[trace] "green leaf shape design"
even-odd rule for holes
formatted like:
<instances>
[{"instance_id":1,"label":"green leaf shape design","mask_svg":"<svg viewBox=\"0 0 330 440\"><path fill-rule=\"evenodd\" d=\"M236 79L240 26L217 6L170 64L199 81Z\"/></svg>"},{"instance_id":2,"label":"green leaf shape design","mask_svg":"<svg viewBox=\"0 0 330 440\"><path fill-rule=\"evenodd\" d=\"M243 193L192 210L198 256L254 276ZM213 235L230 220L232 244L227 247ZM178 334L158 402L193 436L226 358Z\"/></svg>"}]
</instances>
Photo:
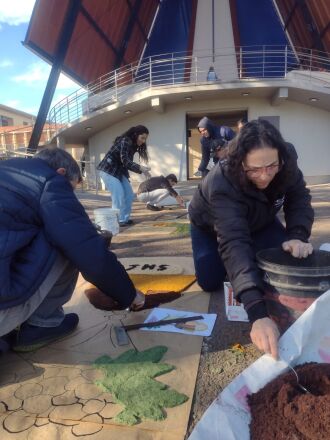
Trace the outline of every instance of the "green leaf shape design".
<instances>
[{"instance_id":1,"label":"green leaf shape design","mask_svg":"<svg viewBox=\"0 0 330 440\"><path fill-rule=\"evenodd\" d=\"M95 382L103 391L110 392L116 400L116 401L124 406L124 410L115 417L114 421L118 423L129 425L133 425L147 419L156 420L163 420L167 417L163 409L177 406L188 400L187 396L172 389L169 389L167 385L153 379L156 377L171 371L176 368L172 365L159 362L167 351L167 347L163 346L157 346L140 352L133 350L129 350L114 359L108 356L103 356L95 360L94 367L102 369L105 375L103 379Z\"/></svg>"}]
</instances>

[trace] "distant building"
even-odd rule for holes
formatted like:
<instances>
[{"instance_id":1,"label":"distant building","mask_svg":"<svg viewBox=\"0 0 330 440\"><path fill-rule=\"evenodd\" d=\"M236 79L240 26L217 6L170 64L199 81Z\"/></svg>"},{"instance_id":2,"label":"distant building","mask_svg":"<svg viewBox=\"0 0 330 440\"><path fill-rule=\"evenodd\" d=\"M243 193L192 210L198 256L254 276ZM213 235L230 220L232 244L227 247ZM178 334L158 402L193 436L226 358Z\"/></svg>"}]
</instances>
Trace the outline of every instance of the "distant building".
<instances>
[{"instance_id":1,"label":"distant building","mask_svg":"<svg viewBox=\"0 0 330 440\"><path fill-rule=\"evenodd\" d=\"M4 105L0 104L0 127L17 126L26 126L33 125L36 119L36 116Z\"/></svg>"},{"instance_id":2,"label":"distant building","mask_svg":"<svg viewBox=\"0 0 330 440\"><path fill-rule=\"evenodd\" d=\"M31 135L36 118L34 115L0 104L0 156L5 157L21 153L25 153L28 146ZM54 131L49 124L45 124L39 145L43 145L49 142L53 137L55 132Z\"/></svg>"}]
</instances>

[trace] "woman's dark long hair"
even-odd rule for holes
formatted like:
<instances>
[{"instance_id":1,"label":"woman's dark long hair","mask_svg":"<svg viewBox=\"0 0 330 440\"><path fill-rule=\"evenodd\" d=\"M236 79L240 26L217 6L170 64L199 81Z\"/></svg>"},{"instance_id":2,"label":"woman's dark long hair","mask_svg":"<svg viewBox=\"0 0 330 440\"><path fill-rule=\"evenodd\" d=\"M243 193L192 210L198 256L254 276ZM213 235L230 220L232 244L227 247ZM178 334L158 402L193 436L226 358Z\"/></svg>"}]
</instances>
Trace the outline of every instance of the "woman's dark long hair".
<instances>
[{"instance_id":1,"label":"woman's dark long hair","mask_svg":"<svg viewBox=\"0 0 330 440\"><path fill-rule=\"evenodd\" d=\"M247 177L242 165L248 153L254 150L266 147L274 148L278 151L280 170L271 182L269 186L270 193L280 193L282 188L284 188L291 177L291 174L297 170L296 158L294 147L286 143L280 133L271 123L266 120L254 120L247 123L229 145L228 166L228 172L242 188L247 188L252 184Z\"/></svg>"},{"instance_id":2,"label":"woman's dark long hair","mask_svg":"<svg viewBox=\"0 0 330 440\"><path fill-rule=\"evenodd\" d=\"M134 147L136 147L140 159L147 163L149 159L147 150L147 146L145 142L141 146L137 146L137 139L139 135L144 134L149 134L149 130L145 126L141 125L137 125L139 126L134 126L130 128L125 132L121 135L119 136L115 139L115 143L121 139L121 138L126 137L130 138L132 140Z\"/></svg>"}]
</instances>

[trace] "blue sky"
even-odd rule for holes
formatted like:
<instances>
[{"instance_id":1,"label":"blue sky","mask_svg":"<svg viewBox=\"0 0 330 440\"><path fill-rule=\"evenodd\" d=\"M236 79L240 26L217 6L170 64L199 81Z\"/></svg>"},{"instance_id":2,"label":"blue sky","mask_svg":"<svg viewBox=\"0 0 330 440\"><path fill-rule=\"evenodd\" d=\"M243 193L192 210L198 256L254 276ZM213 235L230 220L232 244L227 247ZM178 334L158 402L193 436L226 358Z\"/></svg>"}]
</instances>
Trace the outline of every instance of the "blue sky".
<instances>
[{"instance_id":1,"label":"blue sky","mask_svg":"<svg viewBox=\"0 0 330 440\"><path fill-rule=\"evenodd\" d=\"M0 39L2 43L0 54L0 104L1 104L36 115L38 111L46 85L51 66L22 45L22 41L24 41L35 0L0 0ZM61 74L56 90L53 101L54 104L80 87L68 78Z\"/></svg>"}]
</instances>

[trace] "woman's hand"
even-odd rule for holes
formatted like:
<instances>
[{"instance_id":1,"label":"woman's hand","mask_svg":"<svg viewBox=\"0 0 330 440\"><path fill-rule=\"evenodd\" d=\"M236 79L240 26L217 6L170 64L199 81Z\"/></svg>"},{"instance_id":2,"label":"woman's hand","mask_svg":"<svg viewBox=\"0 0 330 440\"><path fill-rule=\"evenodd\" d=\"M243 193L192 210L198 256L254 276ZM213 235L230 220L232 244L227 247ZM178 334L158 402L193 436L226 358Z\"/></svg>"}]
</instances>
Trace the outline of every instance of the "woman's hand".
<instances>
[{"instance_id":1,"label":"woman's hand","mask_svg":"<svg viewBox=\"0 0 330 440\"><path fill-rule=\"evenodd\" d=\"M312 254L313 250L312 244L303 242L297 239L293 239L282 243L282 247L284 251L291 253L292 256L298 258L304 258L308 257L308 255Z\"/></svg>"},{"instance_id":2,"label":"woman's hand","mask_svg":"<svg viewBox=\"0 0 330 440\"><path fill-rule=\"evenodd\" d=\"M274 359L278 359L278 345L279 331L274 321L267 317L257 320L253 323L250 335L252 342L256 345L259 350L263 351L267 354L271 354Z\"/></svg>"},{"instance_id":3,"label":"woman's hand","mask_svg":"<svg viewBox=\"0 0 330 440\"><path fill-rule=\"evenodd\" d=\"M145 303L145 296L141 291L137 290L136 289L136 294L135 298L130 307L133 310L137 310L142 309Z\"/></svg>"},{"instance_id":4,"label":"woman's hand","mask_svg":"<svg viewBox=\"0 0 330 440\"><path fill-rule=\"evenodd\" d=\"M151 177L150 168L151 167L140 165L141 170L143 175L144 175L146 179L149 179Z\"/></svg>"}]
</instances>

